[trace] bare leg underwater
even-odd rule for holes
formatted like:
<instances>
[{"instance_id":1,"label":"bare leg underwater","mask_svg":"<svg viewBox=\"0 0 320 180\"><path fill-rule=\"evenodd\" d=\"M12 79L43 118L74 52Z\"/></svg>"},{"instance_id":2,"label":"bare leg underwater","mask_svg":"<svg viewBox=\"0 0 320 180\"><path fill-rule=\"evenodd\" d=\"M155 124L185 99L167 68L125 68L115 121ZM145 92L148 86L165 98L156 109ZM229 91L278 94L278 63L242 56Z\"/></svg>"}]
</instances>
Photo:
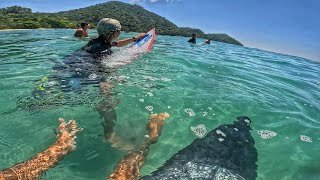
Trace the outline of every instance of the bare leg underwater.
<instances>
[{"instance_id":1,"label":"bare leg underwater","mask_svg":"<svg viewBox=\"0 0 320 180\"><path fill-rule=\"evenodd\" d=\"M59 120L59 129L62 134L57 134L58 140L52 145L47 149L37 154L29 160L17 164L9 168L0 171L0 180L16 179L20 180L21 179L38 179L44 172L50 168L54 167L59 161L63 160L65 156L76 149L75 142L77 132L82 131L82 129L77 127L77 124L75 120L70 120L67 124L61 117Z\"/></svg>"},{"instance_id":2,"label":"bare leg underwater","mask_svg":"<svg viewBox=\"0 0 320 180\"><path fill-rule=\"evenodd\" d=\"M141 175L140 170L143 165L144 165L146 157L148 153L150 145L156 143L162 131L162 128L165 122L165 119L169 117L169 113L162 113L158 114L152 114L150 117L149 122L147 127L148 133L148 135L144 142L138 148L133 150L128 154L121 159L115 168L112 173L107 179L110 180L131 180L140 179Z\"/></svg>"}]
</instances>

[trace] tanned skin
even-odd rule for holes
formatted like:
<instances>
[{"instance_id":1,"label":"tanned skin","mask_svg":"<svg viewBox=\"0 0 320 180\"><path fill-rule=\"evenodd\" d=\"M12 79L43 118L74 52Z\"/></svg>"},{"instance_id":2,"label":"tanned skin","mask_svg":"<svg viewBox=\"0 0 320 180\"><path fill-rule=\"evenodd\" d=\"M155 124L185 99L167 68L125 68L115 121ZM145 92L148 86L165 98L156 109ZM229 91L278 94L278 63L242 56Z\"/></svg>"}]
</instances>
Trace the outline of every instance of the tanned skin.
<instances>
[{"instance_id":1,"label":"tanned skin","mask_svg":"<svg viewBox=\"0 0 320 180\"><path fill-rule=\"evenodd\" d=\"M70 120L67 124L61 117L59 120L59 127L60 133L57 133L57 141L47 149L37 154L29 160L19 163L9 168L0 171L0 180L29 180L38 179L44 172L50 168L54 167L59 161L63 160L65 156L76 149L75 142L76 137L76 133L83 129L77 127L77 124L75 120Z\"/></svg>"},{"instance_id":2,"label":"tanned skin","mask_svg":"<svg viewBox=\"0 0 320 180\"><path fill-rule=\"evenodd\" d=\"M87 31L90 27L90 25L89 24L85 24L85 25L78 29L76 31L74 35L74 37L88 37L88 31Z\"/></svg>"},{"instance_id":3,"label":"tanned skin","mask_svg":"<svg viewBox=\"0 0 320 180\"><path fill-rule=\"evenodd\" d=\"M165 122L165 119L169 117L169 113L160 113L158 114L151 114L147 128L148 132L148 135L144 142L137 149L133 150L128 154L121 159L115 168L112 173L107 179L110 180L137 180L141 178L141 174L140 171L141 167L145 164L146 157L148 153L150 145L156 143L158 139L161 134L163 126Z\"/></svg>"}]
</instances>

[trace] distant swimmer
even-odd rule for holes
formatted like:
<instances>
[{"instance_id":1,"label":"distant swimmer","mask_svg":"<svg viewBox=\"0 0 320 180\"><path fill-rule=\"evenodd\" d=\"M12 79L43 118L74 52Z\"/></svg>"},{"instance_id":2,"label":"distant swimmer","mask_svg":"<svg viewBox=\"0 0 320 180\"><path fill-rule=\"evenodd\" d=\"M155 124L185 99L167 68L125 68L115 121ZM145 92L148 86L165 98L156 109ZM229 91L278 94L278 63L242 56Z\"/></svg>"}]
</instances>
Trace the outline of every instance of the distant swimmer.
<instances>
[{"instance_id":1,"label":"distant swimmer","mask_svg":"<svg viewBox=\"0 0 320 180\"><path fill-rule=\"evenodd\" d=\"M212 43L209 41L213 40L209 38L209 39L204 42L204 43L208 44Z\"/></svg>"},{"instance_id":2,"label":"distant swimmer","mask_svg":"<svg viewBox=\"0 0 320 180\"><path fill-rule=\"evenodd\" d=\"M192 38L187 41L190 43L196 43L196 34L194 32L192 35Z\"/></svg>"},{"instance_id":3,"label":"distant swimmer","mask_svg":"<svg viewBox=\"0 0 320 180\"><path fill-rule=\"evenodd\" d=\"M81 28L77 29L74 35L74 37L88 37L88 31L87 31L90 27L90 25L88 23L84 22L81 23Z\"/></svg>"}]
</instances>

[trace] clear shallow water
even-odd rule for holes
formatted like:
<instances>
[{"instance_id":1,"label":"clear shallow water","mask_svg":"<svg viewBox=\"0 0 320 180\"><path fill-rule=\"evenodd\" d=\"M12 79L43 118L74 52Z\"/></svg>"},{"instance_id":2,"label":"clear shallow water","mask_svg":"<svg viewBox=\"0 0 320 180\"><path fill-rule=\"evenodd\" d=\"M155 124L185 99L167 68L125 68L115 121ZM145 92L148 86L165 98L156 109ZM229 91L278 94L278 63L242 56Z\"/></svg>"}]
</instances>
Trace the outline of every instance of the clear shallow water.
<instances>
[{"instance_id":1,"label":"clear shallow water","mask_svg":"<svg viewBox=\"0 0 320 180\"><path fill-rule=\"evenodd\" d=\"M113 91L114 98L120 100L116 110L118 116L115 129L124 138L142 138L147 120L152 106L152 113L168 112L170 117L157 144L151 146L146 163L141 171L144 176L160 166L175 153L189 144L197 137L191 128L203 124L208 131L222 124L230 123L239 115L249 116L252 121L252 135L255 139L258 152L258 179L319 179L320 157L318 152L320 148L320 63L297 57L268 52L260 50L214 42L210 45L201 44L201 38L195 46L186 43L188 38L164 36L158 36L151 52L140 57L130 64L119 67L109 75L119 80ZM72 38L73 30L25 30L21 31L0 31L0 166L0 170L30 158L56 141L52 129L57 127L59 116L68 119L76 119L84 131L78 134L77 149L44 175L41 179L104 179L112 170L118 161L126 152L111 147L103 138L102 119L94 108L99 100L99 88L94 85L87 85L82 95L77 92L68 93L71 99L61 101L59 105L49 106L45 108L25 109L18 106L22 99L26 101L28 97L32 97L32 92L37 86L36 81L55 72L51 69L55 64L53 60L61 62L63 57L70 54L88 41ZM301 134L311 138L311 142L300 140ZM266 135L266 130L273 131L262 138L259 134ZM125 38L133 35L122 33Z\"/></svg>"}]
</instances>

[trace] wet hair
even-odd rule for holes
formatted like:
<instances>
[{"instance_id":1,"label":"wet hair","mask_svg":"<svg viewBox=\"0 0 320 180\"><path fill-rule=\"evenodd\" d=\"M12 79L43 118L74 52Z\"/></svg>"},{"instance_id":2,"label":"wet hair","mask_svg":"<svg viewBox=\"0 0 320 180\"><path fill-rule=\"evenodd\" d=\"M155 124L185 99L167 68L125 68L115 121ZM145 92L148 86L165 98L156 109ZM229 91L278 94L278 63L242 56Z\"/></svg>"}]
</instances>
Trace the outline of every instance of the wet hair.
<instances>
[{"instance_id":1,"label":"wet hair","mask_svg":"<svg viewBox=\"0 0 320 180\"><path fill-rule=\"evenodd\" d=\"M89 24L85 22L82 22L81 25L82 28L86 26L87 25Z\"/></svg>"}]
</instances>

